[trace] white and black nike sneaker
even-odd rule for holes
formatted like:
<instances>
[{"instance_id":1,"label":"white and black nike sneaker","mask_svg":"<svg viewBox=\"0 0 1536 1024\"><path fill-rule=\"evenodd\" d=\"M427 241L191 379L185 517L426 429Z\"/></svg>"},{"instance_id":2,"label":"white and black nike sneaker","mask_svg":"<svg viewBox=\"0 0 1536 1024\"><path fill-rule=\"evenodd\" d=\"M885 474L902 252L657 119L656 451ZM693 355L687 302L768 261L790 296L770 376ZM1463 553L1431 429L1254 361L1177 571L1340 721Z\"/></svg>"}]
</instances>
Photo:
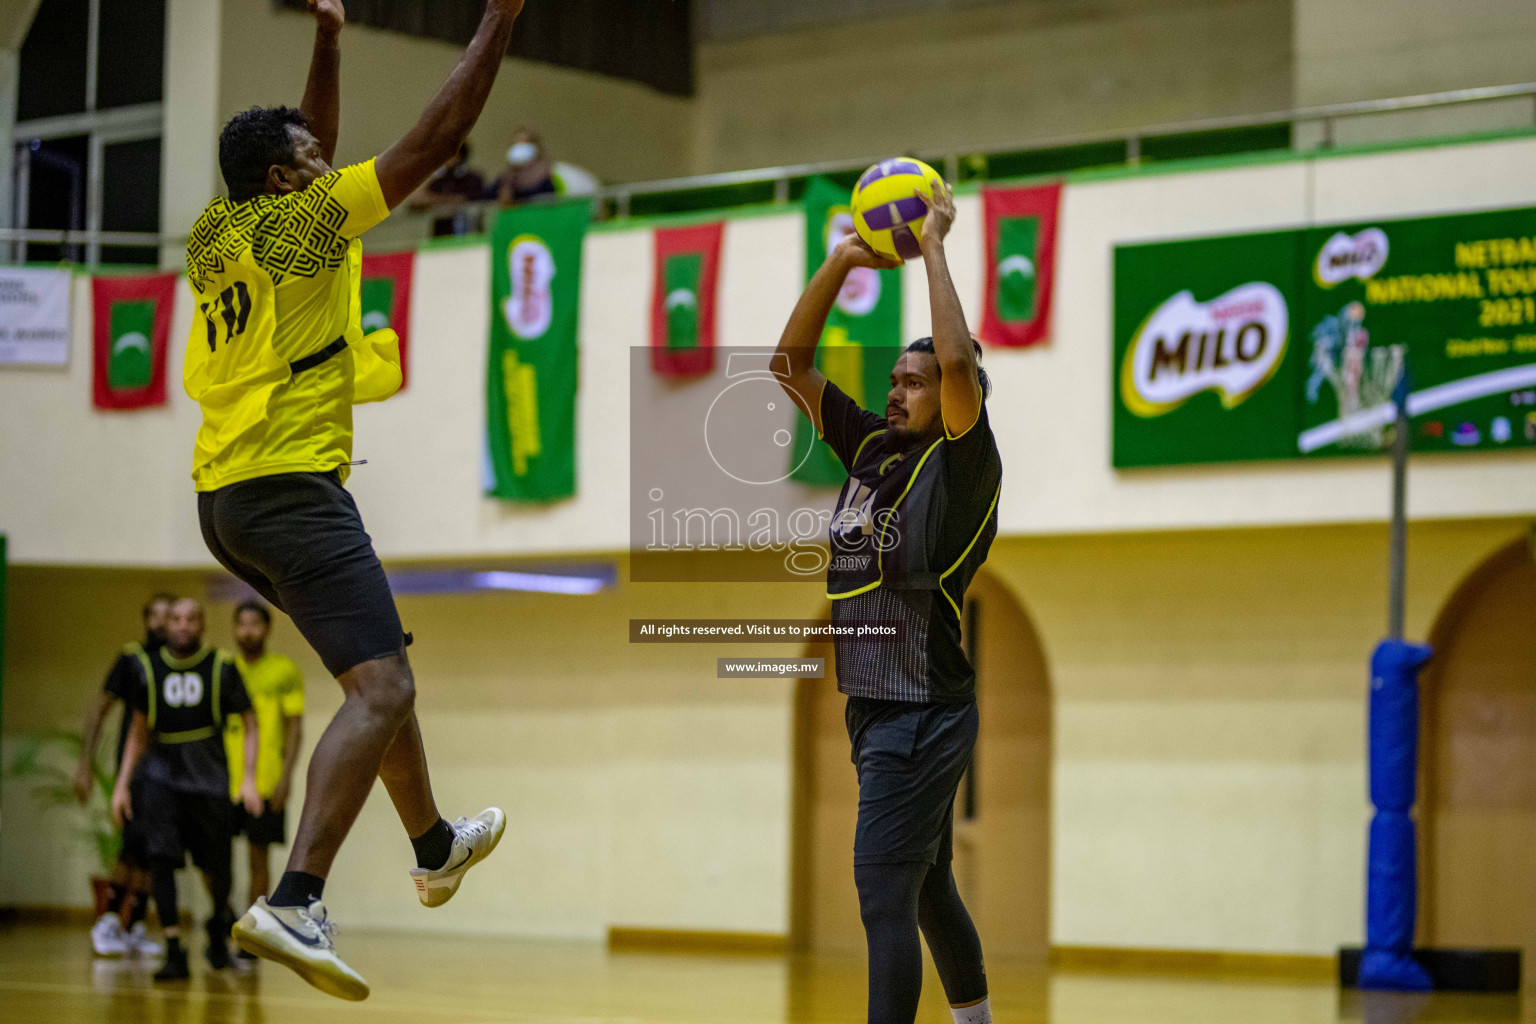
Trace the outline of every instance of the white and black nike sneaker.
<instances>
[{"instance_id":1,"label":"white and black nike sneaker","mask_svg":"<svg viewBox=\"0 0 1536 1024\"><path fill-rule=\"evenodd\" d=\"M305 907L271 907L264 897L259 899L234 926L233 935L239 948L291 968L308 983L326 993L346 1000L361 1001L368 997L370 990L366 981L337 955L333 939L335 925L328 919L324 905L318 900Z\"/></svg>"},{"instance_id":2,"label":"white and black nike sneaker","mask_svg":"<svg viewBox=\"0 0 1536 1024\"><path fill-rule=\"evenodd\" d=\"M488 856L497 846L505 829L505 814L498 808L490 808L470 819L460 818L451 825L455 835L447 862L439 869L412 868L410 872L421 903L428 907L439 907L449 901L456 892L467 870Z\"/></svg>"}]
</instances>

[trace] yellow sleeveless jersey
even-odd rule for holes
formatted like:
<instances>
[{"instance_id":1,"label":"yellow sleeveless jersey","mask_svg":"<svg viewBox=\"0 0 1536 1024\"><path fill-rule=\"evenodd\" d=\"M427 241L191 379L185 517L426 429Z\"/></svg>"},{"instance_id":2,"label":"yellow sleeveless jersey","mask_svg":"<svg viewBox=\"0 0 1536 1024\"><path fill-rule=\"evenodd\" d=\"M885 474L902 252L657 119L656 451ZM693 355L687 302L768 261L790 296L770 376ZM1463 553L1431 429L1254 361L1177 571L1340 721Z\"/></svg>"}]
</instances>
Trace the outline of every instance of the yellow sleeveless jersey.
<instances>
[{"instance_id":1,"label":"yellow sleeveless jersey","mask_svg":"<svg viewBox=\"0 0 1536 1024\"><path fill-rule=\"evenodd\" d=\"M390 398L401 384L397 335L387 330L363 337L360 310L361 235L389 216L372 160L325 174L300 192L261 196L237 204L221 197L211 202L190 233L187 255L188 278L196 303L184 370L184 389L202 406L203 422L196 439L192 473L197 491L207 491L240 481L284 472L346 470L352 456L352 404Z\"/></svg>"}]
</instances>

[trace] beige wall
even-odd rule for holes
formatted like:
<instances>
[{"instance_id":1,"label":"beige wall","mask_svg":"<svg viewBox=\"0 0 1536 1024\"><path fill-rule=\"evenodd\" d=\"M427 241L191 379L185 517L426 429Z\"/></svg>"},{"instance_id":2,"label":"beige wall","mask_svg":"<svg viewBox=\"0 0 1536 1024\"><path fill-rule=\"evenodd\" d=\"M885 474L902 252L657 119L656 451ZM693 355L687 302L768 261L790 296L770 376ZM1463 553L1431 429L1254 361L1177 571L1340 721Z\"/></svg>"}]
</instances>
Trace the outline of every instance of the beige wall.
<instances>
[{"instance_id":1,"label":"beige wall","mask_svg":"<svg viewBox=\"0 0 1536 1024\"><path fill-rule=\"evenodd\" d=\"M1379 521L1389 505L1385 462L1347 459L1117 472L1110 467L1111 248L1124 242L1536 204L1536 137L1492 142L1122 175L1078 177L1064 191L1051 342L1025 351L990 349L985 359L997 389L992 414L1007 472L999 508L1002 533L1024 535ZM648 344L652 232L622 222L589 234L584 253L577 422L578 496L546 507L502 503L480 496L484 357L489 311L486 246L425 250L416 261L411 386L390 402L357 408L355 457L369 460L350 480L383 556L413 560L616 550L627 547L630 348ZM0 521L18 563L209 566L187 481L187 455L201 415L176 384L192 313L189 293L181 290L173 323L170 403L165 409L108 414L90 408L90 286L76 277L72 363L66 370L0 373ZM730 220L722 253L718 337L724 346L774 343L802 285L803 220L797 211ZM1409 515L1421 519L1518 516L1536 512L1536 474L1525 472L1533 453L1513 452L1416 458L1409 498ZM952 273L974 323L979 317L983 270L979 198L962 195L949 247ZM921 266L906 268L904 322L909 338L931 332ZM663 387L647 372L635 385L649 395L712 386L710 382Z\"/></svg>"},{"instance_id":2,"label":"beige wall","mask_svg":"<svg viewBox=\"0 0 1536 1024\"><path fill-rule=\"evenodd\" d=\"M484 112L471 137L477 168L494 173L500 170L513 130L524 123L540 128L551 153L609 179L632 180L687 174L691 118L690 101L660 94L637 84L525 60L506 61ZM414 124L424 107L456 63L461 47L360 26L348 26L343 41L342 120L337 156L340 162L366 160L389 146ZM302 97L313 38L313 21L305 14L275 9L269 0L223 0L218 99L220 123L249 105L297 104Z\"/></svg>"},{"instance_id":3,"label":"beige wall","mask_svg":"<svg viewBox=\"0 0 1536 1024\"><path fill-rule=\"evenodd\" d=\"M1294 91L1296 105L1303 107L1536 81L1536 8L1522 0L1341 0L1294 0ZM1531 99L1522 98L1446 108L1344 119L1333 126L1331 139L1339 145L1529 126L1533 121ZM1296 144L1308 149L1324 138L1321 124L1298 128Z\"/></svg>"},{"instance_id":4,"label":"beige wall","mask_svg":"<svg viewBox=\"0 0 1536 1024\"><path fill-rule=\"evenodd\" d=\"M1291 8L1288 0L1104 0L1069 4L1030 1L853 23L700 46L696 167L713 171L957 147L968 154L1045 136L1074 135L1227 114L1287 109L1291 95Z\"/></svg>"},{"instance_id":5,"label":"beige wall","mask_svg":"<svg viewBox=\"0 0 1536 1024\"><path fill-rule=\"evenodd\" d=\"M988 563L1023 606L1040 637L1053 690L1051 942L1068 944L1325 954L1360 937L1366 816L1364 738L1366 662L1385 620L1385 528L1367 525L999 540ZM742 648L627 644L625 619L638 615L819 615L823 602L814 586L627 585L592 598L502 594L401 599L420 682L419 710L441 806L450 817L499 802L513 821L501 855L480 869L473 897L431 916L418 910L404 874L410 852L384 793L376 789L334 871L330 901L343 921L361 926L597 937L609 926L785 932L788 926L792 683L715 680L714 658ZM74 724L119 640L132 634L141 594L164 581L191 591L198 577L21 567L15 572L5 670L5 730L9 738L46 723ZM0 903L82 903L89 858L71 853L62 818L40 819L8 782L0 841ZM1410 532L1409 635L1423 637L1456 584L1483 559L1528 528L1525 520L1417 523ZM273 644L299 658L310 682L305 744L312 747L340 695L283 620ZM213 609L214 637L227 641L227 605Z\"/></svg>"},{"instance_id":6,"label":"beige wall","mask_svg":"<svg viewBox=\"0 0 1536 1024\"><path fill-rule=\"evenodd\" d=\"M382 787L376 787L331 877L328 904L352 925L596 938L610 925L785 933L788 913L790 682L715 680L714 658L732 650L711 645L629 646L626 619L640 615L814 617L823 601L815 584L766 588L666 586L624 587L591 597L552 597L508 593L402 598L401 615L417 640L411 652L419 687L418 709L440 807L450 819L498 803L512 822L498 856L483 867L472 897L431 915L421 912L409 881L410 849ZM153 588L203 594L203 574L15 567L11 572L2 717L9 752L18 737L48 725L76 728L120 645L138 634L138 608ZM6 782L0 844L0 905L77 905L88 901L92 857L70 839L71 812L40 815L18 782ZM340 702L340 692L286 618L279 615L272 648L297 658L306 676L305 759ZM231 604L211 606L209 639L228 647Z\"/></svg>"}]
</instances>

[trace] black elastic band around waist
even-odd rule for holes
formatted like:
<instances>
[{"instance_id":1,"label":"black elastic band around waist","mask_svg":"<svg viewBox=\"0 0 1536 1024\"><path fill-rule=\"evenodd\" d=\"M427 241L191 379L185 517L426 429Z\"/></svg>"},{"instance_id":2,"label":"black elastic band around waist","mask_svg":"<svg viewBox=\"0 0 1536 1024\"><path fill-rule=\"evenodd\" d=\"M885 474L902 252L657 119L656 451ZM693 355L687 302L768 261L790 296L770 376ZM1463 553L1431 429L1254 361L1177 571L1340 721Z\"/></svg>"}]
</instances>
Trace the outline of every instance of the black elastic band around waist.
<instances>
[{"instance_id":1,"label":"black elastic band around waist","mask_svg":"<svg viewBox=\"0 0 1536 1024\"><path fill-rule=\"evenodd\" d=\"M322 349L310 355L290 363L291 374L296 375L323 363L343 350L347 344L345 337L339 337Z\"/></svg>"}]
</instances>

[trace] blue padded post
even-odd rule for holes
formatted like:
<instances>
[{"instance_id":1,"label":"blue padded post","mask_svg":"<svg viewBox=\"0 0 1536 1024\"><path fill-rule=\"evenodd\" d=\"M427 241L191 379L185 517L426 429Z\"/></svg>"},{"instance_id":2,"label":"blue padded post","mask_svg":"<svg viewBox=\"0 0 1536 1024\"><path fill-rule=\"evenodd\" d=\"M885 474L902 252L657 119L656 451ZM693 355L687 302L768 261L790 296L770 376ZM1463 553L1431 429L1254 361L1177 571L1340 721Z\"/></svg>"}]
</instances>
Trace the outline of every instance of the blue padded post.
<instances>
[{"instance_id":1,"label":"blue padded post","mask_svg":"<svg viewBox=\"0 0 1536 1024\"><path fill-rule=\"evenodd\" d=\"M1369 832L1366 944L1360 967L1360 988L1426 990L1433 986L1425 969L1412 958L1417 898L1416 831L1411 812L1415 800L1419 725L1417 675L1432 653L1428 646L1387 639L1377 646L1371 660L1371 688L1369 708L1369 756L1370 796L1375 809Z\"/></svg>"}]
</instances>

